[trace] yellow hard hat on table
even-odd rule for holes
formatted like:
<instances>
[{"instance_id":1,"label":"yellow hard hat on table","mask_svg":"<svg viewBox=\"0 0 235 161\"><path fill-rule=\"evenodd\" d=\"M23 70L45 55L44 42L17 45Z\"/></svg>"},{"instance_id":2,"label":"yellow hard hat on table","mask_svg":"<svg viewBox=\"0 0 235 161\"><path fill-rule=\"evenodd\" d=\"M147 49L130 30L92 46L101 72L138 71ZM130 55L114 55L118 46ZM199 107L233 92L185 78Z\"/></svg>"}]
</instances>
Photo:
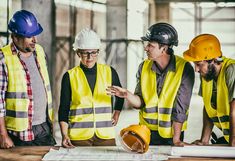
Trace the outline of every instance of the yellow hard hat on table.
<instances>
[{"instance_id":1,"label":"yellow hard hat on table","mask_svg":"<svg viewBox=\"0 0 235 161\"><path fill-rule=\"evenodd\" d=\"M150 139L150 135L151 135L150 131L147 126L143 125L131 125L126 128L125 128L120 131L121 141L122 146L128 151L140 153L144 153L148 151L149 147Z\"/></svg>"}]
</instances>

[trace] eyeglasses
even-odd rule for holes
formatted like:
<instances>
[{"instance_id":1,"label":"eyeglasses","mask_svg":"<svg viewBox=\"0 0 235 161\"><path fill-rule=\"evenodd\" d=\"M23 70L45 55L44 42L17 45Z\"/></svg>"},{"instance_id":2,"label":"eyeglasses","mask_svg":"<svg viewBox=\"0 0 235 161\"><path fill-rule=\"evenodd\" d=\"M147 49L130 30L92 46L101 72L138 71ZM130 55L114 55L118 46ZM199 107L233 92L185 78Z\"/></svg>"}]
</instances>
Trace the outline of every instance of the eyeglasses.
<instances>
[{"instance_id":1,"label":"eyeglasses","mask_svg":"<svg viewBox=\"0 0 235 161\"><path fill-rule=\"evenodd\" d=\"M99 50L95 51L87 52L82 51L78 51L78 53L80 53L82 57L88 57L88 55L94 57L95 57L99 54Z\"/></svg>"}]
</instances>

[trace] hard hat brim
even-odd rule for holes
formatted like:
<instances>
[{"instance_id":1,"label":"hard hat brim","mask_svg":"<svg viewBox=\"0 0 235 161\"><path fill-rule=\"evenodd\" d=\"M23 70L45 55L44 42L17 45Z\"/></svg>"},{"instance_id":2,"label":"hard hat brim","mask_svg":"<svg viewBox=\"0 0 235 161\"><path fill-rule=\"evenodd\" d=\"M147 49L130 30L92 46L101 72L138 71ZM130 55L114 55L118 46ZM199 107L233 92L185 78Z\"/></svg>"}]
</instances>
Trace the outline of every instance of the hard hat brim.
<instances>
[{"instance_id":1,"label":"hard hat brim","mask_svg":"<svg viewBox=\"0 0 235 161\"><path fill-rule=\"evenodd\" d=\"M139 131L138 131L139 129L138 130L135 128L136 125L132 125L126 128L125 128L120 131L120 135L122 136L126 132L130 131L130 132L134 132L137 135L137 134L140 139L142 139L143 142L145 143L145 148L144 148L144 152L147 152L149 148L149 142L150 142L150 130L149 129L146 129L149 130L147 133L144 133L144 134L147 134L147 135L143 135L143 133L142 134L139 133ZM149 138L146 140L146 138L145 137L148 137L148 136L147 136L148 134L147 133L149 133ZM145 126L141 128L148 128ZM139 125L137 125L138 127ZM143 126L142 124L141 126ZM142 129L143 130L143 129ZM144 129L145 130L145 129Z\"/></svg>"},{"instance_id":2,"label":"hard hat brim","mask_svg":"<svg viewBox=\"0 0 235 161\"><path fill-rule=\"evenodd\" d=\"M140 38L142 39L140 40L145 41L151 41L148 37L144 36Z\"/></svg>"},{"instance_id":3,"label":"hard hat brim","mask_svg":"<svg viewBox=\"0 0 235 161\"><path fill-rule=\"evenodd\" d=\"M189 50L188 50L184 52L183 55L183 56L186 61L190 61L194 62L197 61L201 61L190 56L190 54Z\"/></svg>"},{"instance_id":4,"label":"hard hat brim","mask_svg":"<svg viewBox=\"0 0 235 161\"><path fill-rule=\"evenodd\" d=\"M184 52L183 55L184 59L187 61L195 62L202 61L206 60L204 61L214 59L214 56L213 58L209 57L206 59L207 58L201 59L203 58L199 59L201 58L195 58L191 56L190 55L190 51L188 50ZM222 57L222 52L220 52L221 54ZM220 57L219 55L218 57Z\"/></svg>"},{"instance_id":5,"label":"hard hat brim","mask_svg":"<svg viewBox=\"0 0 235 161\"><path fill-rule=\"evenodd\" d=\"M41 32L42 34L43 29L41 25L39 23L38 25L38 29L34 32L29 35L31 36L35 36L40 34Z\"/></svg>"}]
</instances>

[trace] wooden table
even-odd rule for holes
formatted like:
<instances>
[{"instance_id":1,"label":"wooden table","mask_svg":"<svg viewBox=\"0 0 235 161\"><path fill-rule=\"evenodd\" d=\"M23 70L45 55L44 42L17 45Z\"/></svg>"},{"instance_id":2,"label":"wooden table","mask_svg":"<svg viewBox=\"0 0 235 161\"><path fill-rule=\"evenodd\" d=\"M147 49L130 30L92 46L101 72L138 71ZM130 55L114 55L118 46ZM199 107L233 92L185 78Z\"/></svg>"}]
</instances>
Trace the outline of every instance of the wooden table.
<instances>
[{"instance_id":1,"label":"wooden table","mask_svg":"<svg viewBox=\"0 0 235 161\"><path fill-rule=\"evenodd\" d=\"M59 147L41 146L32 146L30 147L15 147L11 149L0 149L0 161L36 161L40 161L43 157L49 150L51 148L59 149ZM182 158L171 158L168 160L173 161L196 161L200 160L213 161L224 161L233 160L235 161L235 159L231 159L215 158L198 158L188 157L184 157Z\"/></svg>"},{"instance_id":2,"label":"wooden table","mask_svg":"<svg viewBox=\"0 0 235 161\"><path fill-rule=\"evenodd\" d=\"M9 149L0 149L0 161L16 161L14 160L23 161L40 161L43 157L49 150L52 147L48 146L25 146L23 147L16 147ZM54 147L57 148L59 147Z\"/></svg>"}]
</instances>

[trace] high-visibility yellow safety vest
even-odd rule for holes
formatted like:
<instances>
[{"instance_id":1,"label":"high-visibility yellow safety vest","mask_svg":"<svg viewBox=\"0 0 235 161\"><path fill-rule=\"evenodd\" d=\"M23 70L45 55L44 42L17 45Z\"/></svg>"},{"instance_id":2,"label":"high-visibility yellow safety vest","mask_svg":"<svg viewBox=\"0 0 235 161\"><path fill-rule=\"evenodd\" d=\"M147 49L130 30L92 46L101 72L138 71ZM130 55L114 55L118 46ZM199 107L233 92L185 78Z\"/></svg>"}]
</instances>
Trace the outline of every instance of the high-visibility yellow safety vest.
<instances>
[{"instance_id":1,"label":"high-visibility yellow safety vest","mask_svg":"<svg viewBox=\"0 0 235 161\"><path fill-rule=\"evenodd\" d=\"M230 109L229 100L229 95L228 88L226 84L225 76L225 72L227 68L230 64L235 64L235 60L223 57L223 61L221 69L219 74L218 77L216 85L217 87L217 97L216 102L217 106L215 110L211 105L211 101L213 86L213 81L206 81L203 77L202 80L202 94L205 107L207 113L209 117L218 128L221 129L227 142L229 142L230 127L229 122Z\"/></svg>"},{"instance_id":2,"label":"high-visibility yellow safety vest","mask_svg":"<svg viewBox=\"0 0 235 161\"><path fill-rule=\"evenodd\" d=\"M85 75L82 69L78 66L68 71L70 79L71 88L72 94L69 117L69 127L68 134L71 140L86 140L92 138L96 134L99 138L104 139L111 139L115 137L115 133L114 128L111 121L112 117L111 96L107 95L106 88L111 85L112 80L111 75L111 69L108 65L97 64L97 75L96 82L93 95Z\"/></svg>"},{"instance_id":3,"label":"high-visibility yellow safety vest","mask_svg":"<svg viewBox=\"0 0 235 161\"><path fill-rule=\"evenodd\" d=\"M184 68L186 61L178 56L175 56L176 60L176 72L168 71L164 83L160 96L158 96L157 92L157 88L156 73L151 69L153 62L152 60L145 60L142 70L141 77L141 89L143 98L146 106L140 110L139 115L140 124L144 124L150 129L154 131L158 131L161 137L166 138L173 138L173 132L171 116L174 103L178 90L180 86ZM187 125L187 121L183 123L182 131L186 130Z\"/></svg>"},{"instance_id":4,"label":"high-visibility yellow safety vest","mask_svg":"<svg viewBox=\"0 0 235 161\"><path fill-rule=\"evenodd\" d=\"M5 61L7 67L8 73L8 84L6 93L5 97L6 107L6 116L5 118L6 126L8 130L19 131L25 131L28 127L29 123L28 122L28 114L29 100L27 90L27 85L26 74L17 54L13 55L12 53L10 44L1 49L4 55ZM39 63L40 67L40 70L44 84L47 96L48 115L51 122L53 119L52 98L51 94L50 83L47 68L45 57L45 54L43 49L40 45L36 44L36 49L37 59Z\"/></svg>"}]
</instances>

